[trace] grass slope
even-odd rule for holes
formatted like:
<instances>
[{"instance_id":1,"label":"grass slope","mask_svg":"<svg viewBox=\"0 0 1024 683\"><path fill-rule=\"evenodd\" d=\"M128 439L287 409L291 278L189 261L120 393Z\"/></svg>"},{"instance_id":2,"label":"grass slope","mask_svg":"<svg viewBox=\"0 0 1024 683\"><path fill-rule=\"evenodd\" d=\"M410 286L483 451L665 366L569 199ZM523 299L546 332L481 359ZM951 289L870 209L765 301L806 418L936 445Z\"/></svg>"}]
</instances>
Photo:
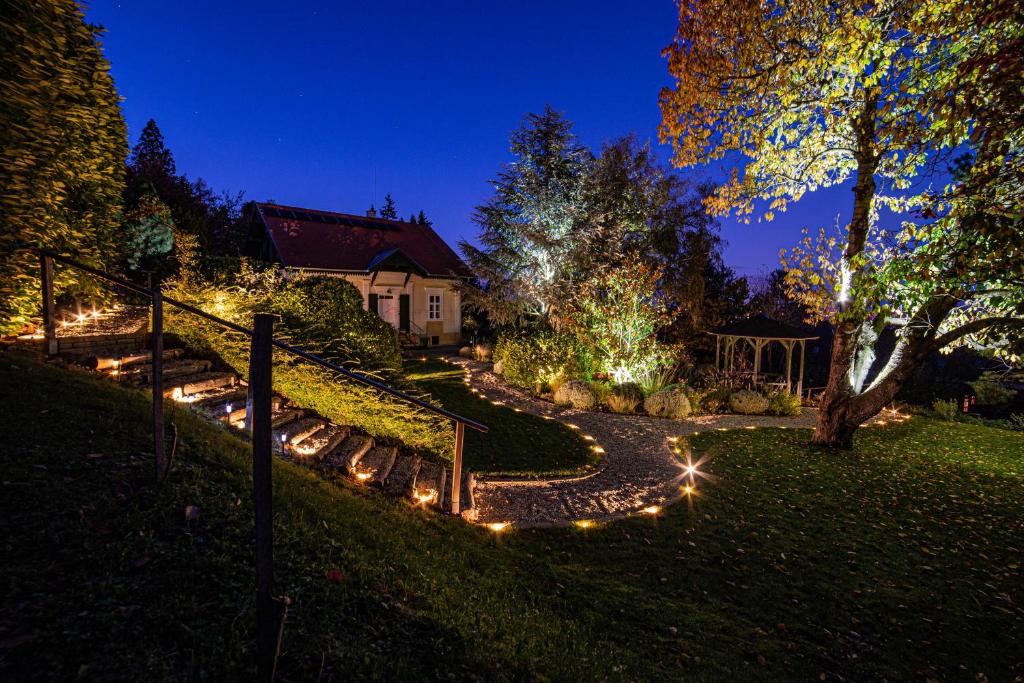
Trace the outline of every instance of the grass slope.
<instances>
[{"instance_id":1,"label":"grass slope","mask_svg":"<svg viewBox=\"0 0 1024 683\"><path fill-rule=\"evenodd\" d=\"M693 680L879 678L1011 679L1022 674L1018 644L1024 639L1020 561L1024 538L1024 437L1004 431L918 419L905 424L864 430L853 453L810 451L802 431L766 430L706 434L689 443L697 454L714 456L704 468L718 476L690 505L676 505L657 518L639 518L589 529L514 531L497 536L343 484L330 484L286 463L275 464L276 582L293 600L279 676L283 680L422 679ZM244 678L251 676L252 601L251 526L247 448L243 441L180 410L171 411L182 438L175 470L162 488L152 486L148 439L148 403L142 394L0 351L0 401L5 439L0 510L4 565L0 590L0 677L6 680ZM187 505L199 507L198 519L186 520Z\"/></svg>"},{"instance_id":2,"label":"grass slope","mask_svg":"<svg viewBox=\"0 0 1024 683\"><path fill-rule=\"evenodd\" d=\"M448 410L485 424L491 429L487 435L467 429L464 455L467 467L475 473L518 475L551 475L576 474L592 468L599 460L579 434L560 423L494 404L471 393L463 383L462 369L437 359L405 361L404 372L406 379L419 389L428 393Z\"/></svg>"}]
</instances>

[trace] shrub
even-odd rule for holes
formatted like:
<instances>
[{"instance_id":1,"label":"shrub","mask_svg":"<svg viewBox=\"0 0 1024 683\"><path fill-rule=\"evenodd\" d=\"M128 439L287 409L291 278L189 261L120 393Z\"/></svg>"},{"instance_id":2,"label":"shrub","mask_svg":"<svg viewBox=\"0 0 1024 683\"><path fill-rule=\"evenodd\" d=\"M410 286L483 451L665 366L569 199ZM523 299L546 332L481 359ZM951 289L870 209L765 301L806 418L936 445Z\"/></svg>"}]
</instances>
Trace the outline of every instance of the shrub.
<instances>
[{"instance_id":1,"label":"shrub","mask_svg":"<svg viewBox=\"0 0 1024 683\"><path fill-rule=\"evenodd\" d=\"M604 381L590 381L590 386L596 398L597 403L600 405L607 405L607 400L611 393L611 385Z\"/></svg>"},{"instance_id":2,"label":"shrub","mask_svg":"<svg viewBox=\"0 0 1024 683\"><path fill-rule=\"evenodd\" d=\"M686 385L684 389L685 394L690 404L691 411L691 415L702 414L706 409L702 394L698 391Z\"/></svg>"},{"instance_id":3,"label":"shrub","mask_svg":"<svg viewBox=\"0 0 1024 683\"><path fill-rule=\"evenodd\" d=\"M568 380L560 385L554 393L554 403L561 405L570 405L575 408L584 409L590 409L594 407L597 402L595 394L589 383L581 380Z\"/></svg>"},{"instance_id":4,"label":"shrub","mask_svg":"<svg viewBox=\"0 0 1024 683\"><path fill-rule=\"evenodd\" d=\"M478 344L473 347L473 354L476 360L482 362L489 362L492 357L492 347L488 344Z\"/></svg>"},{"instance_id":5,"label":"shrub","mask_svg":"<svg viewBox=\"0 0 1024 683\"><path fill-rule=\"evenodd\" d=\"M961 413L960 407L957 401L952 399L946 400L936 399L932 404L932 409L938 418L950 421L956 420L960 417Z\"/></svg>"},{"instance_id":6,"label":"shrub","mask_svg":"<svg viewBox=\"0 0 1024 683\"><path fill-rule=\"evenodd\" d=\"M642 400L634 395L615 394L614 391L607 397L607 405L611 411L615 413L630 414L634 413Z\"/></svg>"},{"instance_id":7,"label":"shrub","mask_svg":"<svg viewBox=\"0 0 1024 683\"><path fill-rule=\"evenodd\" d=\"M1016 431L1024 432L1024 414L1011 414L1007 420L1008 426L1011 430Z\"/></svg>"},{"instance_id":8,"label":"shrub","mask_svg":"<svg viewBox=\"0 0 1024 683\"><path fill-rule=\"evenodd\" d=\"M703 409L706 414L719 414L725 412L728 408L729 398L735 390L731 387L725 384L721 384L704 391L700 397L700 403Z\"/></svg>"},{"instance_id":9,"label":"shrub","mask_svg":"<svg viewBox=\"0 0 1024 683\"><path fill-rule=\"evenodd\" d=\"M291 339L308 350L336 361L340 361L366 370L395 372L401 367L401 355L397 334L391 326L374 313L364 309L361 292L348 281L341 278L304 276L272 283L263 291L248 291L257 297L259 308L278 314L279 320L275 325L275 334Z\"/></svg>"},{"instance_id":10,"label":"shrub","mask_svg":"<svg viewBox=\"0 0 1024 683\"><path fill-rule=\"evenodd\" d=\"M461 357L469 359L474 359L474 352L471 346L464 346L459 349L458 354Z\"/></svg>"},{"instance_id":11,"label":"shrub","mask_svg":"<svg viewBox=\"0 0 1024 683\"><path fill-rule=\"evenodd\" d=\"M632 382L625 382L613 386L611 390L612 394L625 398L634 399L638 405L643 402L645 394L642 388L638 383Z\"/></svg>"},{"instance_id":12,"label":"shrub","mask_svg":"<svg viewBox=\"0 0 1024 683\"><path fill-rule=\"evenodd\" d=\"M499 343L500 356L506 381L513 386L539 392L545 387L570 379L588 380L592 378L591 359L585 349L571 336L549 332L503 338Z\"/></svg>"},{"instance_id":13,"label":"shrub","mask_svg":"<svg viewBox=\"0 0 1024 683\"><path fill-rule=\"evenodd\" d=\"M735 392L729 396L728 403L730 408L734 413L750 415L758 415L763 414L768 410L769 402L765 396L757 392L743 389Z\"/></svg>"},{"instance_id":14,"label":"shrub","mask_svg":"<svg viewBox=\"0 0 1024 683\"><path fill-rule=\"evenodd\" d=\"M1015 398L1017 392L1003 385L998 375L992 372L985 372L979 379L968 383L975 394L979 405L990 406L997 406L1006 404Z\"/></svg>"},{"instance_id":15,"label":"shrub","mask_svg":"<svg viewBox=\"0 0 1024 683\"><path fill-rule=\"evenodd\" d=\"M649 415L663 417L681 419L691 415L691 405L683 387L678 385L653 394L644 401L644 409Z\"/></svg>"},{"instance_id":16,"label":"shrub","mask_svg":"<svg viewBox=\"0 0 1024 683\"><path fill-rule=\"evenodd\" d=\"M768 394L768 412L773 415L786 416L798 416L801 412L801 404L799 396L786 391L775 391Z\"/></svg>"}]
</instances>

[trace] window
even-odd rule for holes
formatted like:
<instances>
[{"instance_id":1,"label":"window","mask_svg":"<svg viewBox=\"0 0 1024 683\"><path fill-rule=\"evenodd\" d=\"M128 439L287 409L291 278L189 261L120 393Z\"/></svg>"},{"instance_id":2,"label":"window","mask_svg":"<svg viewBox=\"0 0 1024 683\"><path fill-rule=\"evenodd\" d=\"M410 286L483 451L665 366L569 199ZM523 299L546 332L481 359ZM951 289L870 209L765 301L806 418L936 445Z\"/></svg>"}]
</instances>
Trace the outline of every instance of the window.
<instances>
[{"instance_id":1,"label":"window","mask_svg":"<svg viewBox=\"0 0 1024 683\"><path fill-rule=\"evenodd\" d=\"M428 292L427 303L427 319L433 321L442 320L442 295L440 291L435 292Z\"/></svg>"}]
</instances>

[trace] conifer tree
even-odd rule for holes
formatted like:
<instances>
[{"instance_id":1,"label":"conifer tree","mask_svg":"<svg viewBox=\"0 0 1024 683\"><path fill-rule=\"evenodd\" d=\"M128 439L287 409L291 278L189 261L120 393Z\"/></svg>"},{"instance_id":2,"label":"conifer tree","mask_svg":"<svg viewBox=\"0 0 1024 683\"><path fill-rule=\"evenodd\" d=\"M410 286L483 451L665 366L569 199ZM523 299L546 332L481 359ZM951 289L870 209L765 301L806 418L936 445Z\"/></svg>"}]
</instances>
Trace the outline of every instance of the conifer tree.
<instances>
[{"instance_id":1,"label":"conifer tree","mask_svg":"<svg viewBox=\"0 0 1024 683\"><path fill-rule=\"evenodd\" d=\"M415 222L421 225L425 225L432 228L433 224L432 221L428 219L424 211L420 210L414 222Z\"/></svg>"},{"instance_id":2,"label":"conifer tree","mask_svg":"<svg viewBox=\"0 0 1024 683\"><path fill-rule=\"evenodd\" d=\"M381 218L389 220L398 220L398 212L393 198L390 193L387 193L385 197L384 202L379 214Z\"/></svg>"},{"instance_id":3,"label":"conifer tree","mask_svg":"<svg viewBox=\"0 0 1024 683\"><path fill-rule=\"evenodd\" d=\"M568 280L566 268L579 232L584 181L593 157L572 132L572 123L548 105L542 114L529 114L511 137L511 150L515 159L500 171L493 183L495 191L490 201L476 208L474 220L480 228L480 248L464 240L459 244L468 264L481 280L482 289L466 289L464 296L470 305L487 312L493 323L504 324L527 320L546 321L554 313Z\"/></svg>"},{"instance_id":4,"label":"conifer tree","mask_svg":"<svg viewBox=\"0 0 1024 683\"><path fill-rule=\"evenodd\" d=\"M114 83L99 44L100 29L87 23L78 4L72 0L26 0L5 4L0 16L0 333L16 331L35 317L40 308L37 256L21 249L27 246L48 247L101 267L121 262L120 215L127 144L126 129ZM57 269L57 290L84 289L92 286L72 269Z\"/></svg>"}]
</instances>

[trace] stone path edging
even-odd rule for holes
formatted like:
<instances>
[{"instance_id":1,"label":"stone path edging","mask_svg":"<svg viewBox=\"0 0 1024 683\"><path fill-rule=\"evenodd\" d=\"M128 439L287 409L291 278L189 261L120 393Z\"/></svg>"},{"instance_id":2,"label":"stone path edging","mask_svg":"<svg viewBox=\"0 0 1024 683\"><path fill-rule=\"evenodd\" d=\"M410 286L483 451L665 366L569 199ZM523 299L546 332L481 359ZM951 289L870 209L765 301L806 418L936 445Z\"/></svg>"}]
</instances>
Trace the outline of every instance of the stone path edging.
<instances>
[{"instance_id":1,"label":"stone path edging","mask_svg":"<svg viewBox=\"0 0 1024 683\"><path fill-rule=\"evenodd\" d=\"M623 415L561 407L528 395L510 386L490 371L490 364L460 357L448 359L471 372L470 385L490 400L499 400L510 407L578 426L583 434L592 435L605 452L598 470L576 477L540 479L477 478L475 500L478 512L477 521L485 523L508 523L520 528L570 525L584 521L607 521L637 514L653 506L663 507L677 501L686 494L681 491L685 466L675 453L669 437L680 437L713 430L765 427L803 428L813 426L816 415L814 409L805 409L799 417L721 415L692 417L681 421L640 415Z\"/></svg>"}]
</instances>

